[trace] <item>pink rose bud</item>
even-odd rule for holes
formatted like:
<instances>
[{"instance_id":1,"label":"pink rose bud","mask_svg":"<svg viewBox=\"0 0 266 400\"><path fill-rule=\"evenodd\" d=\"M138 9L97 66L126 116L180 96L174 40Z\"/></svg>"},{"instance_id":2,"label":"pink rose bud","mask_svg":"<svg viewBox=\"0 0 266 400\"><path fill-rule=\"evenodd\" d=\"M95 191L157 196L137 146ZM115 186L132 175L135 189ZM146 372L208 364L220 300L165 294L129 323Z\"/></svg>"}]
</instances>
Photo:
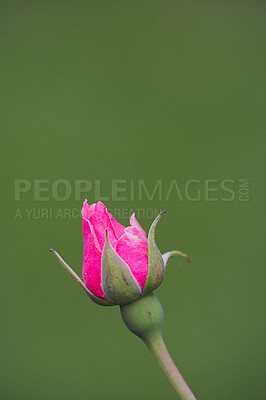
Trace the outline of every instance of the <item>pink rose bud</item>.
<instances>
[{"instance_id":1,"label":"pink rose bud","mask_svg":"<svg viewBox=\"0 0 266 400\"><path fill-rule=\"evenodd\" d=\"M180 398L185 399L196 399L173 362L162 339L161 333L164 317L163 309L158 299L152 292L161 284L169 258L177 255L190 260L187 254L174 250L161 255L155 243L155 230L162 213L162 211L153 222L148 233L148 238L133 214L130 218L130 227L125 227L116 221L101 201L89 206L86 199L82 209L84 242L83 281L55 250L51 249L61 264L87 294L91 300L100 305L107 306L120 305L120 309L123 320L130 331L140 337L145 343L159 364Z\"/></svg>"},{"instance_id":2,"label":"pink rose bud","mask_svg":"<svg viewBox=\"0 0 266 400\"><path fill-rule=\"evenodd\" d=\"M155 229L162 213L161 212L152 224L147 238L145 232L136 219L134 213L130 218L130 227L125 227L117 222L114 218L108 211L104 204L100 202L90 205L85 201L82 208L84 243L83 276L84 283L89 292L94 295L92 300L104 305L126 304L135 300L141 296L145 295L151 292L159 286L163 280L166 261L162 257L155 243Z\"/></svg>"},{"instance_id":3,"label":"pink rose bud","mask_svg":"<svg viewBox=\"0 0 266 400\"><path fill-rule=\"evenodd\" d=\"M189 255L176 250L161 254L155 243L155 228L164 210L156 217L151 226L148 234L148 238L133 214L130 218L130 227L125 227L116 221L101 202L89 206L86 199L82 208L84 243L83 276L83 281L55 250L51 249L61 264L82 288L93 302L103 306L124 305L152 292L161 284L169 258L176 256L180 256L190 261Z\"/></svg>"}]
</instances>

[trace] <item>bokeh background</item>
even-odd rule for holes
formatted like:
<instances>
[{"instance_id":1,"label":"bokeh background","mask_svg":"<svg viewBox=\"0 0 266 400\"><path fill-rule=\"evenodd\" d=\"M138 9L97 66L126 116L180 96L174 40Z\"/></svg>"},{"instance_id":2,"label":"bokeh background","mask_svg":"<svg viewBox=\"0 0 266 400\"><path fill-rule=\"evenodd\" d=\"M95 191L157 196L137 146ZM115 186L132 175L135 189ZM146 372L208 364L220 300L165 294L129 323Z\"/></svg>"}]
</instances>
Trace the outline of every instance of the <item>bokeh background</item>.
<instances>
[{"instance_id":1,"label":"bokeh background","mask_svg":"<svg viewBox=\"0 0 266 400\"><path fill-rule=\"evenodd\" d=\"M159 224L156 241L162 252L176 248L188 252L194 261L188 266L183 260L172 259L164 282L157 292L165 310L164 336L172 356L199 399L236 400L265 398L265 298L264 294L265 262L263 218L265 193L263 155L265 144L265 1L203 1L145 0L139 1L1 0L2 96L1 183L2 188L1 221L1 398L5 400L162 399L175 399L175 394L141 341L128 332L121 319L118 307L106 308L94 305L63 270L48 249L52 247L58 250L76 271L81 274L83 243L80 217L57 217L58 210L80 210L84 196L92 203L97 197L95 180L100 182L102 196L110 198L104 202L111 210L142 209L139 220L147 231L152 220L145 210L167 209L167 213ZM56 199L51 187L59 178L71 183L71 197L64 202ZM163 193L150 199L144 194L141 200L138 185L142 180L151 193L159 179L162 183ZM30 181L31 189L15 200L15 183L18 179ZM89 180L92 185L91 191L79 197L75 190L75 180ZM119 186L127 190L118 194L126 200L112 198L113 180L125 180ZM49 191L40 193L48 200L37 200L36 180L46 180L41 186ZM191 178L200 181L191 186L191 197L201 196L194 202L185 193L186 184ZM241 179L246 179L248 194L247 201L241 201ZM172 181L178 182L182 198L174 190L166 197ZM38 217L41 208L51 210L48 217ZM120 213L119 222L127 224L127 215ZM224 179L231 179L225 184L232 192L225 191L221 186ZM209 185L214 191L206 194L205 184L213 180ZM58 189L58 196L64 197L64 183ZM135 190L134 195L129 188L132 180Z\"/></svg>"}]
</instances>

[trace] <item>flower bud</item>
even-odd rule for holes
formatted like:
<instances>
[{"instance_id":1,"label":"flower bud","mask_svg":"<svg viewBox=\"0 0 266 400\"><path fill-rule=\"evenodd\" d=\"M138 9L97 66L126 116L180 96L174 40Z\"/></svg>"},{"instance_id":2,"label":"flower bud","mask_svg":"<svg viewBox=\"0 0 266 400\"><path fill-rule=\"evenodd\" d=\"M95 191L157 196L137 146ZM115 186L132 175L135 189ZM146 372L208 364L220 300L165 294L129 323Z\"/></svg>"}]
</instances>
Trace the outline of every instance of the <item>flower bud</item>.
<instances>
[{"instance_id":1,"label":"flower bud","mask_svg":"<svg viewBox=\"0 0 266 400\"><path fill-rule=\"evenodd\" d=\"M147 237L145 232L138 222L134 213L130 218L130 226L126 227L117 222L104 205L103 203L98 202L89 206L85 200L82 211L84 243L83 272L83 282L56 252L54 252L59 261L82 287L94 302L101 305L124 305L132 302L141 297L153 292L162 282L164 277L165 267L169 258L175 255L180 255L183 257L188 257L186 254L176 251L166 253L162 256L155 242L155 232L157 224L164 211L159 214L153 222L151 226Z\"/></svg>"},{"instance_id":2,"label":"flower bud","mask_svg":"<svg viewBox=\"0 0 266 400\"><path fill-rule=\"evenodd\" d=\"M164 262L155 242L155 229L162 213L160 213L151 226L147 239L145 231L143 230L133 214L130 219L130 227L125 227L118 223L107 210L103 203L99 202L90 206L85 201L82 209L84 240L84 252L83 275L84 282L87 288L96 296L112 303L121 305L126 304L135 300L139 297L150 293L160 285L163 279L164 273Z\"/></svg>"}]
</instances>

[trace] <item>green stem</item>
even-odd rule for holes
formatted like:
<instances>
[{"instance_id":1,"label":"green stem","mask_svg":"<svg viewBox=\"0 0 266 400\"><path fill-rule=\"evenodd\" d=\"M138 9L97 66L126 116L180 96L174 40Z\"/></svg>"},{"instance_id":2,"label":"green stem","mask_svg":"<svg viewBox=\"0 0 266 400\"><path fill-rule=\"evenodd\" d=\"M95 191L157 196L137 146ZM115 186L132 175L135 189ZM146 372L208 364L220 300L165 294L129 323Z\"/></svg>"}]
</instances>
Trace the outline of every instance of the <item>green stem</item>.
<instances>
[{"instance_id":1,"label":"green stem","mask_svg":"<svg viewBox=\"0 0 266 400\"><path fill-rule=\"evenodd\" d=\"M161 335L160 332L156 332L155 334L151 335L144 339L144 341L147 346L164 373L170 383L175 391L177 393L181 400L196 400L196 398L185 381L172 359L169 353Z\"/></svg>"},{"instance_id":2,"label":"green stem","mask_svg":"<svg viewBox=\"0 0 266 400\"><path fill-rule=\"evenodd\" d=\"M181 400L196 400L196 399L174 363L169 353L163 340L161 332L164 319L164 312L159 300L152 292L128 304L121 306L121 314L124 322L129 330L136 335L141 338L148 348L159 365L177 394Z\"/></svg>"}]
</instances>

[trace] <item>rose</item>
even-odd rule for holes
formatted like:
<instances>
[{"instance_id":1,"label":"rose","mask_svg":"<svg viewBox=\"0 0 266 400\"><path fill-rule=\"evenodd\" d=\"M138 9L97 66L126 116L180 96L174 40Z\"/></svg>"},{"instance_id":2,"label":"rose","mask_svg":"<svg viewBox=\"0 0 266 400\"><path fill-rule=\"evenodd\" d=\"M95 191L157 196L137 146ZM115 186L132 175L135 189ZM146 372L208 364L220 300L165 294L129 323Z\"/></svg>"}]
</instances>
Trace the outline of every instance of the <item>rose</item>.
<instances>
[{"instance_id":1,"label":"rose","mask_svg":"<svg viewBox=\"0 0 266 400\"><path fill-rule=\"evenodd\" d=\"M160 366L179 397L184 400L197 400L194 396L172 360L163 340L162 335L162 329L164 318L164 312L159 300L152 292L160 285L163 279L165 267L169 258L175 254L190 259L187 255L178 251L168 252L161 255L155 243L155 229L162 213L159 214L150 227L148 238L133 214L130 219L130 227L125 227L118 223L108 211L103 203L99 202L90 206L85 201L82 208L84 243L83 282L79 277L57 252L51 249L62 265L82 287L90 298L96 303L102 305L120 305L121 316L128 329L143 340Z\"/></svg>"},{"instance_id":2,"label":"rose","mask_svg":"<svg viewBox=\"0 0 266 400\"><path fill-rule=\"evenodd\" d=\"M151 292L161 284L164 274L164 263L161 255L154 241L154 231L161 214L157 217L152 226L147 240L146 234L138 222L134 214L130 218L130 227L125 227L116 221L102 202L98 202L89 206L85 200L82 211L83 223L84 244L83 277L84 282L88 290L93 293L96 297L115 304L124 304L134 300L142 295Z\"/></svg>"},{"instance_id":3,"label":"rose","mask_svg":"<svg viewBox=\"0 0 266 400\"><path fill-rule=\"evenodd\" d=\"M64 267L82 287L90 298L97 304L106 306L127 304L154 291L162 283L168 259L175 255L190 259L186 254L179 251L170 251L162 255L155 244L155 228L164 210L155 218L149 230L148 237L136 219L134 213L130 218L130 227L125 227L115 220L101 201L88 206L86 199L82 209L84 244L83 271L83 282L79 277L57 252L51 249Z\"/></svg>"}]
</instances>

